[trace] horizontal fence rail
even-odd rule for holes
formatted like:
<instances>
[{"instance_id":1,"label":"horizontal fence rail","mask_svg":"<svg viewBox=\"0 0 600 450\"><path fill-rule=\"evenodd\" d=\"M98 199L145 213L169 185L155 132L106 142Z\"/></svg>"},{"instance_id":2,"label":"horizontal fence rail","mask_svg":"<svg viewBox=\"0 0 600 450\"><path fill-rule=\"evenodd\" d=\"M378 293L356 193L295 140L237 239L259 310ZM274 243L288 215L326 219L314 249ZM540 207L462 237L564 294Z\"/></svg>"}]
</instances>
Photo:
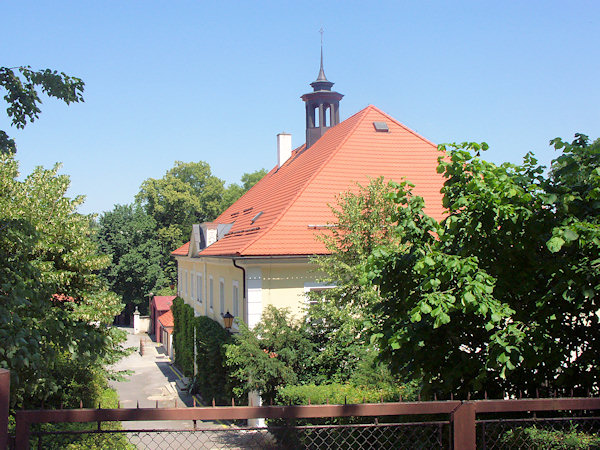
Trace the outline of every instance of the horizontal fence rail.
<instances>
[{"instance_id":1,"label":"horizontal fence rail","mask_svg":"<svg viewBox=\"0 0 600 450\"><path fill-rule=\"evenodd\" d=\"M24 424L63 422L133 421L172 420L240 420L254 418L287 419L294 419L329 417L346 417L357 416L364 417L431 414L449 414L461 405L461 401L453 401L412 402L394 403L376 403L333 405L269 406L252 407L244 406L221 407L157 408L84 409L56 410L24 410L16 412L16 420Z\"/></svg>"},{"instance_id":2,"label":"horizontal fence rail","mask_svg":"<svg viewBox=\"0 0 600 450\"><path fill-rule=\"evenodd\" d=\"M119 445L125 442L124 448L215 448L324 448L453 448L458 449L527 447L533 438L545 433L553 436L567 433L589 441L592 447L600 447L600 398L537 398L529 399L405 402L332 405L283 406L258 406L92 409L24 410L15 412L15 448L20 449L30 448L32 436L37 439L37 447L44 448L47 440L54 446L59 439L70 439L77 436L89 436L92 440L100 436L113 436ZM0 450L7 448L8 412L10 384L8 371L0 369ZM193 421L193 429L122 429L113 422L182 421ZM237 421L258 418L270 419L267 427L239 427L219 428L207 423L202 424L202 429L197 429L197 422L224 421ZM98 423L97 429L88 429L64 431L45 428L43 424L82 423Z\"/></svg>"},{"instance_id":3,"label":"horizontal fence rail","mask_svg":"<svg viewBox=\"0 0 600 450\"><path fill-rule=\"evenodd\" d=\"M434 401L428 402L382 403L330 405L282 406L265 406L255 407L243 406L221 407L159 408L103 409L41 410L24 410L16 412L16 430L15 443L17 448L28 448L31 435L31 425L41 423L86 422L160 421L173 420L214 421L226 421L243 420L256 418L293 420L300 419L355 417L374 417L420 415L449 415L462 405L460 401Z\"/></svg>"}]
</instances>

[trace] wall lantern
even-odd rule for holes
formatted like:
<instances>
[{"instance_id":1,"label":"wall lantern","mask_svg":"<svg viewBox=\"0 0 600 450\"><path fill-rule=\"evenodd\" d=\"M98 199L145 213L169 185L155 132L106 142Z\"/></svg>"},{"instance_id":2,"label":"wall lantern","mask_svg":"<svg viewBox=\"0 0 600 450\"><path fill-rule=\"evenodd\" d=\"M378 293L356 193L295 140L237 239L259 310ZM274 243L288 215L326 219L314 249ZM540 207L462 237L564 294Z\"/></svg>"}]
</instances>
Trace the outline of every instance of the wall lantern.
<instances>
[{"instance_id":1,"label":"wall lantern","mask_svg":"<svg viewBox=\"0 0 600 450\"><path fill-rule=\"evenodd\" d=\"M225 329L230 330L232 326L234 318L234 316L229 313L231 312L227 311L225 315L221 316L223 317L224 325Z\"/></svg>"}]
</instances>

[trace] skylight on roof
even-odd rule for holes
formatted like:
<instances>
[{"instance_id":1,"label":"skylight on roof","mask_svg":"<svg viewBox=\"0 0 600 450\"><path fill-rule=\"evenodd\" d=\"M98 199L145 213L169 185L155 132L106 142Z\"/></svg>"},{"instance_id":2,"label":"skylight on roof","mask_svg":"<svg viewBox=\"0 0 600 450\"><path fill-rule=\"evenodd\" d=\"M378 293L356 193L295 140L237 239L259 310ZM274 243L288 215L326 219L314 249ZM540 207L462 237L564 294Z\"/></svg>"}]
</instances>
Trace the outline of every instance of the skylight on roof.
<instances>
[{"instance_id":1,"label":"skylight on roof","mask_svg":"<svg viewBox=\"0 0 600 450\"><path fill-rule=\"evenodd\" d=\"M374 121L373 123L374 127L377 132L389 132L389 128L386 122L380 121Z\"/></svg>"},{"instance_id":2,"label":"skylight on roof","mask_svg":"<svg viewBox=\"0 0 600 450\"><path fill-rule=\"evenodd\" d=\"M251 220L252 225L263 213L263 211L261 211L255 215Z\"/></svg>"}]
</instances>

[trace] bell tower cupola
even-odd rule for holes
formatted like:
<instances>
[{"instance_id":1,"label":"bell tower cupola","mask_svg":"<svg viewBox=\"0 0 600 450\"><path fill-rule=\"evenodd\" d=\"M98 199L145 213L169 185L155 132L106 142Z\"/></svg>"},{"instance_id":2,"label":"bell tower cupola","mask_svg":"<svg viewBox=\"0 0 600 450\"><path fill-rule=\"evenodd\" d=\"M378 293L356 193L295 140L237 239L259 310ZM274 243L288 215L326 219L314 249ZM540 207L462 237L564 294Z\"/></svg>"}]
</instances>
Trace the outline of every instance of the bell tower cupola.
<instances>
[{"instance_id":1,"label":"bell tower cupola","mask_svg":"<svg viewBox=\"0 0 600 450\"><path fill-rule=\"evenodd\" d=\"M306 94L301 97L305 103L306 109L306 148L310 147L330 128L336 125L340 122L339 107L339 103L343 95L330 89L335 84L327 79L324 72L323 63L323 54L322 35L321 37L321 53L320 68L318 76L316 80L310 84L314 91Z\"/></svg>"}]
</instances>

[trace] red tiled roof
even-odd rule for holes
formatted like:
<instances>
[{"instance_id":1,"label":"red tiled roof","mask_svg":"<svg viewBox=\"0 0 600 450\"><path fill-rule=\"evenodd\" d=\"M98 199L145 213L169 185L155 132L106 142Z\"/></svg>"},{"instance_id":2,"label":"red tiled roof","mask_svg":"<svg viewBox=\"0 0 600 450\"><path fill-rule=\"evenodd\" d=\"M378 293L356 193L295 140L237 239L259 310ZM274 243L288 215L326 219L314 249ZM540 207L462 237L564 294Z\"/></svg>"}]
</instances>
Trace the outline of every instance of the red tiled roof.
<instances>
[{"instance_id":1,"label":"red tiled roof","mask_svg":"<svg viewBox=\"0 0 600 450\"><path fill-rule=\"evenodd\" d=\"M161 315L158 319L160 323L161 323L163 327L174 327L174 318L171 310L168 310L167 312Z\"/></svg>"},{"instance_id":2,"label":"red tiled roof","mask_svg":"<svg viewBox=\"0 0 600 450\"><path fill-rule=\"evenodd\" d=\"M172 255L177 256L185 256L188 254L189 248L189 242L187 242L176 250L171 253Z\"/></svg>"},{"instance_id":3,"label":"red tiled roof","mask_svg":"<svg viewBox=\"0 0 600 450\"><path fill-rule=\"evenodd\" d=\"M177 297L175 296L154 296L153 298L154 304L156 308L157 311L165 311L170 310L173 300Z\"/></svg>"},{"instance_id":4,"label":"red tiled roof","mask_svg":"<svg viewBox=\"0 0 600 450\"><path fill-rule=\"evenodd\" d=\"M52 302L54 303L58 303L75 302L74 298L65 294L53 294L52 297Z\"/></svg>"},{"instance_id":5,"label":"red tiled roof","mask_svg":"<svg viewBox=\"0 0 600 450\"><path fill-rule=\"evenodd\" d=\"M439 154L436 145L417 134L377 108L371 105L329 130L313 146L305 150L303 145L292 152L292 156L280 168L276 167L216 219L217 223L234 223L228 234L202 251L199 255L220 256L308 255L327 253L323 243L315 239L315 234L323 232L308 225L324 225L335 220L328 204L336 204L336 195L356 188L355 181L366 186L371 179L383 176L388 180L400 181L403 177L415 184L414 192L425 198L425 213L441 221L443 211L441 189L444 179L436 171ZM377 132L373 124L377 121L386 121L390 132ZM189 242L175 251L173 255L188 255ZM252 221L261 212L260 217Z\"/></svg>"}]
</instances>

